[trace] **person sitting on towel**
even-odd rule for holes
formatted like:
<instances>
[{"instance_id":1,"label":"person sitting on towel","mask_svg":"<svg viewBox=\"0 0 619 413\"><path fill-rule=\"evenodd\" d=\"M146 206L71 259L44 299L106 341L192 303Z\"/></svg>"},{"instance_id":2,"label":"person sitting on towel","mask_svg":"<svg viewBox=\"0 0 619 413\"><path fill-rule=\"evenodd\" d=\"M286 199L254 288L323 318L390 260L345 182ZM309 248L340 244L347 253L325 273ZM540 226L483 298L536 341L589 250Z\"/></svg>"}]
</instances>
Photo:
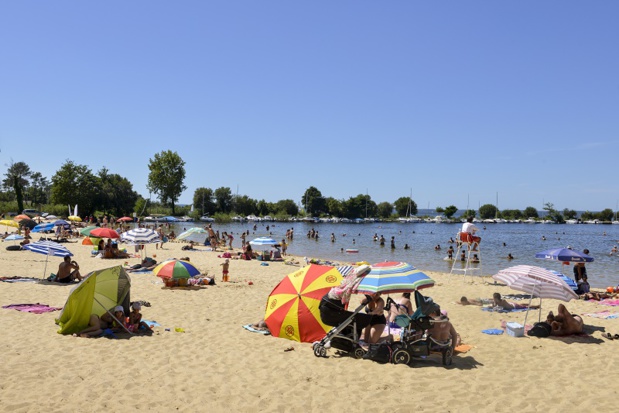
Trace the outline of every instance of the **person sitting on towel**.
<instances>
[{"instance_id":1,"label":"person sitting on towel","mask_svg":"<svg viewBox=\"0 0 619 413\"><path fill-rule=\"evenodd\" d=\"M569 312L563 304L559 304L558 309L558 314L555 316L551 310L547 317L547 321L551 326L551 336L564 336L581 333L583 332L584 323L582 319L579 315L569 313Z\"/></svg>"},{"instance_id":2,"label":"person sitting on towel","mask_svg":"<svg viewBox=\"0 0 619 413\"><path fill-rule=\"evenodd\" d=\"M69 256L65 256L63 262L59 264L59 266L55 280L56 282L63 283L70 283L75 280L81 281L83 279L79 271L79 266L76 261L71 261Z\"/></svg>"},{"instance_id":3,"label":"person sitting on towel","mask_svg":"<svg viewBox=\"0 0 619 413\"><path fill-rule=\"evenodd\" d=\"M428 315L435 320L432 328L428 330L428 334L432 339L434 341L439 344L445 344L451 339L452 350L459 344L459 338L458 334L447 316L447 311L441 311L439 307L437 310Z\"/></svg>"}]
</instances>

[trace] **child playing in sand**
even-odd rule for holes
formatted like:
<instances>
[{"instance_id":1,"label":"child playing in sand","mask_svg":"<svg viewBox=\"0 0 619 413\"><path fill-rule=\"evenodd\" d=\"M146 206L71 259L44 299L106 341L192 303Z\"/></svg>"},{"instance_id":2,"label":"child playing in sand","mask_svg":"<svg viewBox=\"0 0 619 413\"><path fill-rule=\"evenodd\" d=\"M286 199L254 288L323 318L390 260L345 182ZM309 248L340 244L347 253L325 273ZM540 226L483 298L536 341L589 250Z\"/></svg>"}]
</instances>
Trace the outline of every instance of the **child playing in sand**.
<instances>
[{"instance_id":1,"label":"child playing in sand","mask_svg":"<svg viewBox=\"0 0 619 413\"><path fill-rule=\"evenodd\" d=\"M144 327L148 331L153 331L146 323L142 321L142 315L140 312L141 308L141 304L139 302L135 302L131 304L131 313L129 314L128 321L127 329L133 333L137 332L140 327Z\"/></svg>"},{"instance_id":2,"label":"child playing in sand","mask_svg":"<svg viewBox=\"0 0 619 413\"><path fill-rule=\"evenodd\" d=\"M222 282L226 282L229 281L229 275L228 277L229 271L229 259L225 259L224 263L220 264L222 267Z\"/></svg>"}]
</instances>

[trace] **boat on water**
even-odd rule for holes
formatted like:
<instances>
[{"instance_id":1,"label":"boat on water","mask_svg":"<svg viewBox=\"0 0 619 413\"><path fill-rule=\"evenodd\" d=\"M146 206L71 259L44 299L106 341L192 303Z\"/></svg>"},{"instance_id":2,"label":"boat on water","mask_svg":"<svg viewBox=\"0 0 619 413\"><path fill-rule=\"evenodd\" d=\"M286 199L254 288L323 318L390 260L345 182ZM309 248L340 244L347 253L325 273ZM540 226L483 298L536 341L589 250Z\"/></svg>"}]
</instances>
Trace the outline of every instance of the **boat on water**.
<instances>
[{"instance_id":1,"label":"boat on water","mask_svg":"<svg viewBox=\"0 0 619 413\"><path fill-rule=\"evenodd\" d=\"M576 219L569 219L564 222L567 224L578 224L578 220Z\"/></svg>"},{"instance_id":2,"label":"boat on water","mask_svg":"<svg viewBox=\"0 0 619 413\"><path fill-rule=\"evenodd\" d=\"M212 218L206 215L204 215L199 218L201 222L213 222L216 221ZM234 217L232 220L234 221Z\"/></svg>"}]
</instances>

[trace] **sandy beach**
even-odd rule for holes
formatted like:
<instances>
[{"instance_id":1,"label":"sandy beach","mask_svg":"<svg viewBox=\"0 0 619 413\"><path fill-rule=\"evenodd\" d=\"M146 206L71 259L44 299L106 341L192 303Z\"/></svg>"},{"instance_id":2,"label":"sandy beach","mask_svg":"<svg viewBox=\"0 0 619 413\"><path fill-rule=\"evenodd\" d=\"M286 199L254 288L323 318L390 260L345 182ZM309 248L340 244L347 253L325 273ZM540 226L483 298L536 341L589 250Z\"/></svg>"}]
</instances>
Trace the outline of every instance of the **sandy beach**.
<instances>
[{"instance_id":1,"label":"sandy beach","mask_svg":"<svg viewBox=\"0 0 619 413\"><path fill-rule=\"evenodd\" d=\"M315 358L311 345L245 331L242 326L262 319L268 294L283 277L298 268L280 262L230 261L230 283L220 283L222 259L210 251L181 251L182 243L166 243L162 251L148 245L148 254L161 261L167 258L188 256L200 270L216 277L217 285L194 290L164 289L160 279L151 274L132 273L131 299L147 301L152 307L142 307L143 318L161 323L152 336L85 339L59 335L54 320L60 312L34 314L7 309L0 309L2 362L0 397L3 412L188 411L268 411L336 411L365 410L391 412L426 411L459 412L499 411L580 411L595 408L616 395L611 386L616 375L613 363L619 341L602 338L602 332L619 333L618 320L583 316L588 337L542 338L482 334L482 329L501 328L501 320L523 323L525 312L497 313L481 311L480 307L456 305L460 297L491 297L495 290L503 294L518 293L487 278L463 281L461 276L428 272L437 285L424 291L445 309L464 343L473 346L467 353L455 355L452 367L444 368L438 356L414 362L413 366L382 364L329 353L329 358ZM72 287L67 285L24 282L0 282L0 305L39 303L62 308ZM1 276L43 277L45 256L27 251L10 251L0 248ZM91 257L91 248L77 243L64 244L73 252L83 274L110 266L139 263L139 259L105 260ZM619 310L596 302L578 300L567 303L568 310L577 314ZM556 311L559 301L543 300L542 319L551 310ZM46 275L57 270L61 258L50 257ZM530 311L528 325L538 320L538 311Z\"/></svg>"}]
</instances>

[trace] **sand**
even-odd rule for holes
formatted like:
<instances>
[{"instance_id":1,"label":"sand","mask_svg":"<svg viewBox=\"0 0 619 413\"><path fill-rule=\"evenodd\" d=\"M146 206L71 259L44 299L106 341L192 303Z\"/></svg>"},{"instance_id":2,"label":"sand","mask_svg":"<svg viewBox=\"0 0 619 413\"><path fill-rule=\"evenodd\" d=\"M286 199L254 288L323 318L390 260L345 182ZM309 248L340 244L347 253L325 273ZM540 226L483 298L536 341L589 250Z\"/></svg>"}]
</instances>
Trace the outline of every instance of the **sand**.
<instances>
[{"instance_id":1,"label":"sand","mask_svg":"<svg viewBox=\"0 0 619 413\"><path fill-rule=\"evenodd\" d=\"M59 313L32 314L0 308L2 365L0 379L0 403L2 412L132 411L328 411L366 410L392 412L424 411L463 412L496 411L586 411L616 396L613 386L616 375L613 363L619 342L602 338L602 332L619 333L618 320L584 317L590 337L546 338L495 336L480 333L483 329L500 328L502 320L524 323L524 313L493 313L454 304L461 296L490 297L495 290L504 294L516 293L505 286L492 285L492 279L478 278L471 282L449 274L429 273L437 282L435 287L423 291L449 312L449 316L465 343L474 346L469 352L455 356L453 367L444 368L438 356L414 362L413 366L384 364L338 356L331 350L328 358L315 358L311 345L248 332L241 326L262 319L267 296L276 284L296 268L277 261L263 267L259 261L230 261L231 283L221 283L220 253L208 251L182 252L180 243L166 243L164 251L148 246L149 255L156 254L156 259L189 256L200 270L216 275L217 285L197 290L163 290L159 279L151 274L132 273L132 300L146 300L153 306L141 308L145 318L161 323L153 336L135 336L128 339L85 339L59 335L54 320ZM62 308L72 287L63 285L0 282L0 305L35 302ZM13 252L0 248L1 276L43 277L45 256L25 251ZM140 259L110 260L91 258L89 247L76 243L67 245L81 266L83 273L125 263L136 264ZM567 303L568 310L580 314L597 312L616 308L578 300ZM543 313L557 309L558 302L545 299ZM56 270L61 258L49 258L48 273ZM536 321L538 312L531 312L529 320Z\"/></svg>"}]
</instances>

